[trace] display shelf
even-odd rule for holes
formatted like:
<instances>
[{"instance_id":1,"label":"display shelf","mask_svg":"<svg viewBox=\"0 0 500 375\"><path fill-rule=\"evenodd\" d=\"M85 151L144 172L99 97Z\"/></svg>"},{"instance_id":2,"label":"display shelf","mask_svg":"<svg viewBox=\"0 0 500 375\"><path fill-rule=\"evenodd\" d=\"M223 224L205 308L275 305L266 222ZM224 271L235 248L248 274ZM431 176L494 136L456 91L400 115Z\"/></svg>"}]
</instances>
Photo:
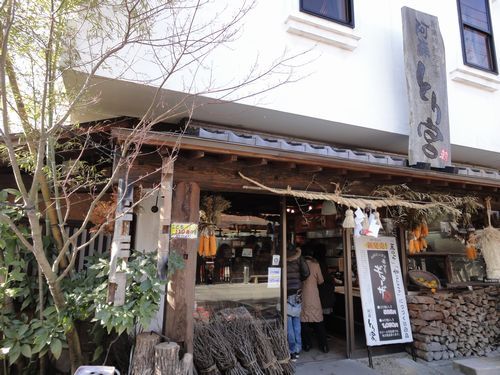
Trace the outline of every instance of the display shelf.
<instances>
[{"instance_id":1,"label":"display shelf","mask_svg":"<svg viewBox=\"0 0 500 375\"><path fill-rule=\"evenodd\" d=\"M411 254L407 254L408 257L416 257L435 256L439 257L450 256L464 256L465 258L466 254L465 253L451 252L419 252L421 253Z\"/></svg>"}]
</instances>

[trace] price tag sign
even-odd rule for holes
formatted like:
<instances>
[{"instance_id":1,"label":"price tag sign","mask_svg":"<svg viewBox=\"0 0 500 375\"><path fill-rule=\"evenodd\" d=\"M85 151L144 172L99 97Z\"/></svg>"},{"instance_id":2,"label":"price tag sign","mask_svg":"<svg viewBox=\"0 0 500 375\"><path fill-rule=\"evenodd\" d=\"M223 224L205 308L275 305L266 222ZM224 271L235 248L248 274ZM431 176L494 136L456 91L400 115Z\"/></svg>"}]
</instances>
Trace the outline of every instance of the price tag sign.
<instances>
[{"instance_id":1,"label":"price tag sign","mask_svg":"<svg viewBox=\"0 0 500 375\"><path fill-rule=\"evenodd\" d=\"M198 236L198 225L194 223L172 223L171 226L170 234L172 239L177 238L192 239L196 239Z\"/></svg>"}]
</instances>

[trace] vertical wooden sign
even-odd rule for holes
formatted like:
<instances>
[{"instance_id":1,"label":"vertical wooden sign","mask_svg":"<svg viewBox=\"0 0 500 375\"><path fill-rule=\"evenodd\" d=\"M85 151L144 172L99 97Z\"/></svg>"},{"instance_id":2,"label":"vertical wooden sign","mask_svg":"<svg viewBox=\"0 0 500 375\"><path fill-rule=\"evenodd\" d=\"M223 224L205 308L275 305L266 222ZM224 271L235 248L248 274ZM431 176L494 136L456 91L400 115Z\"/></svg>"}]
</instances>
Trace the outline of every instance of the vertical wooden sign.
<instances>
[{"instance_id":1,"label":"vertical wooden sign","mask_svg":"<svg viewBox=\"0 0 500 375\"><path fill-rule=\"evenodd\" d=\"M124 179L119 179L118 184L117 206L115 212L115 220L113 236L111 247L111 252L109 278L108 293L107 299L108 303L112 303L116 306L121 306L125 304L126 282L126 273L122 271L117 271L118 261L122 258L128 259L130 255L130 246L131 236L129 235L130 223L133 219L132 211L133 195L133 185L128 185Z\"/></svg>"},{"instance_id":2,"label":"vertical wooden sign","mask_svg":"<svg viewBox=\"0 0 500 375\"><path fill-rule=\"evenodd\" d=\"M430 163L431 167L442 168L451 165L451 158L447 90L447 79L444 44L440 31L437 17L403 6L402 11L405 70L410 114L409 115L410 130L409 135L409 164L414 165L418 163Z\"/></svg>"}]
</instances>

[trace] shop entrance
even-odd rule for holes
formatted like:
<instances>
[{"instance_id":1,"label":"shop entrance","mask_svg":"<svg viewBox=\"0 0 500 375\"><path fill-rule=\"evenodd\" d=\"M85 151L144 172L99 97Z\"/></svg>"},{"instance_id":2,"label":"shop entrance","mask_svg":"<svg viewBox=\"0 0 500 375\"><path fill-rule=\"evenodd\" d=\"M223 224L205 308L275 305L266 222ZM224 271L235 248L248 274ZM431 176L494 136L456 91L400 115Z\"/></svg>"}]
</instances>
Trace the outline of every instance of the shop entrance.
<instances>
[{"instance_id":1,"label":"shop entrance","mask_svg":"<svg viewBox=\"0 0 500 375\"><path fill-rule=\"evenodd\" d=\"M202 191L199 209L203 211L200 221L200 232L208 237L208 241L201 239L197 258L195 296L195 320L206 321L219 312L241 307L269 321L278 320L286 322L283 318L287 294L286 269L283 265L286 245L292 245L298 247L319 266L325 285L316 287L323 303L324 333L327 340L327 347L320 345L314 325L307 327L303 334L309 333L310 347L304 347L298 358L298 363L328 359L344 359L346 355L347 335L345 314L344 261L342 222L342 211L333 204L316 201L300 200L272 195L249 193L232 193L216 191ZM358 293L354 300L356 321L362 322L360 301ZM362 325L354 330L359 346L363 346L364 334ZM286 234L285 247L282 241ZM323 288L327 284L332 287Z\"/></svg>"}]
</instances>

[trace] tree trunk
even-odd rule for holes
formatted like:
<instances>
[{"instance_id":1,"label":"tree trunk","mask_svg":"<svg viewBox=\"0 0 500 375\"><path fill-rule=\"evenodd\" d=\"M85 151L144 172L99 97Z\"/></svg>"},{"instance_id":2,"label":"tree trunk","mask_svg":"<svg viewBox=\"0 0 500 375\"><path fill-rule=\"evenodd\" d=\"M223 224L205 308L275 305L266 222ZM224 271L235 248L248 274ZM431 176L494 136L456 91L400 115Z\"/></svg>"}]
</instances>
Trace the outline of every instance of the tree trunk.
<instances>
[{"instance_id":1,"label":"tree trunk","mask_svg":"<svg viewBox=\"0 0 500 375\"><path fill-rule=\"evenodd\" d=\"M44 252L41 227L37 216L34 210L28 210L27 215L31 226L31 230L33 245L32 250L37 262L47 281L49 291L54 300L54 304L58 312L60 312L64 309L66 304L62 290L59 282L57 282L57 275L53 272L49 262ZM76 370L82 363L82 353L78 333L73 322L69 320L68 324L70 328L66 331L66 336L70 358L71 368L73 374Z\"/></svg>"},{"instance_id":2,"label":"tree trunk","mask_svg":"<svg viewBox=\"0 0 500 375\"><path fill-rule=\"evenodd\" d=\"M183 357L182 361L179 360L179 350L180 348L178 344L174 342L164 342L155 346L155 375L193 375L193 359L192 354L186 353Z\"/></svg>"},{"instance_id":3,"label":"tree trunk","mask_svg":"<svg viewBox=\"0 0 500 375\"><path fill-rule=\"evenodd\" d=\"M154 371L155 347L160 341L160 336L154 333L149 333L145 332L138 335L136 339L136 343L132 362L132 366L131 375L153 375Z\"/></svg>"}]
</instances>

